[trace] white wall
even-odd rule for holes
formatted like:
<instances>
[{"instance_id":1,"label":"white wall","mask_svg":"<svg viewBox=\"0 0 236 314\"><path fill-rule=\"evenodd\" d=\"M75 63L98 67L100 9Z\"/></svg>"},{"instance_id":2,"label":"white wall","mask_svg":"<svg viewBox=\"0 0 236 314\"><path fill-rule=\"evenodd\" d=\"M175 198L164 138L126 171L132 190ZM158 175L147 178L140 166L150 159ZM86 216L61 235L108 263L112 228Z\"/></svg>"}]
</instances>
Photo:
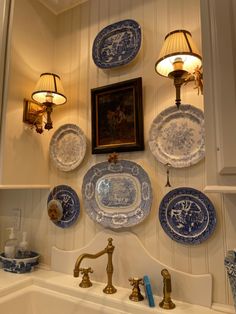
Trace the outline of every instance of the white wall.
<instances>
[{"instance_id":1,"label":"white wall","mask_svg":"<svg viewBox=\"0 0 236 314\"><path fill-rule=\"evenodd\" d=\"M81 214L77 223L70 228L64 230L56 227L48 220L46 208L48 191L42 190L12 190L0 192L0 200L1 218L0 222L2 247L6 236L4 228L12 222L11 209L15 207L22 208L21 229L29 232L30 241L32 249L39 251L44 263L50 264L50 252L52 244L67 251L87 244L102 227L91 220L84 211L81 190L83 176L90 167L96 163L107 159L106 155L91 155L91 147L90 89L96 87L141 76L143 80L143 95L145 152L121 153L120 158L134 161L140 164L149 174L153 189L153 201L152 210L145 222L130 229L134 233L139 237L148 251L162 262L179 270L195 274L212 272L214 281L213 298L214 302L232 304L232 300L223 264L226 250L234 247L235 229L233 223L236 215L233 207L236 202L236 197L221 197L215 194L209 195L216 208L218 222L217 227L212 237L201 245L190 247L179 244L171 240L163 231L158 220L158 208L161 200L168 190L164 187L166 182L165 168L153 158L148 146L148 134L151 123L158 113L168 106L174 104L175 94L173 84L169 79L162 78L155 73L154 68L164 37L168 32L181 27L190 31L199 48L201 48L201 35L198 0L91 0L77 7L58 16L56 23L57 34L53 43L55 51L53 68L62 78L68 100L67 104L54 111L53 116L55 129L65 123L77 123L85 133L88 141L88 148L85 159L75 171L67 173L59 172L48 160L49 174L49 180L52 187L59 184L67 184L76 190L81 201ZM127 18L133 18L142 26L143 40L141 51L135 61L124 67L105 71L97 68L93 62L91 55L92 44L97 33L108 24ZM201 162L187 169L171 169L171 182L173 187L188 186L202 190L205 183L205 162ZM203 97L197 95L191 83L182 89L182 102L203 108ZM23 10L31 10L30 18L32 22L38 17L42 18L41 23L46 23L42 16L43 9L32 12L31 8L37 1L24 0L24 6L17 6L16 15L20 15ZM21 125L21 116L14 116L14 122L17 126ZM28 64L35 63L34 59L29 55L27 59ZM36 36L38 30L43 27L39 23L34 30ZM20 19L18 27L25 25L26 21ZM40 51L36 55L43 60L43 56ZM38 69L39 73L48 69ZM20 130L24 136L25 129ZM22 0L15 0L18 4ZM47 27L52 30L53 25ZM48 136L53 134L53 129Z\"/></svg>"}]
</instances>

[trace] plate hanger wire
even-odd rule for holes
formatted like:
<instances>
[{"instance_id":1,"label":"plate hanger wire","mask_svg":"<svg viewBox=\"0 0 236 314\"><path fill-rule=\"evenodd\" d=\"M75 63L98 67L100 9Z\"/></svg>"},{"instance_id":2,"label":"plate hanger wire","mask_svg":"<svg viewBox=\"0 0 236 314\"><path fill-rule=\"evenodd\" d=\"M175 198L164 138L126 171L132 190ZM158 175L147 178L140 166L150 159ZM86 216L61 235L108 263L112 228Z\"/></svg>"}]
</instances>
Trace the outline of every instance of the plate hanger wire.
<instances>
[{"instance_id":1,"label":"plate hanger wire","mask_svg":"<svg viewBox=\"0 0 236 314\"><path fill-rule=\"evenodd\" d=\"M166 169L167 181L165 187L172 187L170 181L170 172L171 164L168 163L165 165Z\"/></svg>"}]
</instances>

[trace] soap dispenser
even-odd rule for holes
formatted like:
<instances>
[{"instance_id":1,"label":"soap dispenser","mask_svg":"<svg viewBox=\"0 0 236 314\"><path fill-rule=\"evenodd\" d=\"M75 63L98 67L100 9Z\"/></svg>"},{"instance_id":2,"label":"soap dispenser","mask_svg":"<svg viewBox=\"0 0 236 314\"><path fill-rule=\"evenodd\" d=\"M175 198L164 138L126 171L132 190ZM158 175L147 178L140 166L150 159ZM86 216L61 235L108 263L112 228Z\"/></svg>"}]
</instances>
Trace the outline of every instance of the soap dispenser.
<instances>
[{"instance_id":1,"label":"soap dispenser","mask_svg":"<svg viewBox=\"0 0 236 314\"><path fill-rule=\"evenodd\" d=\"M5 243L4 251L5 257L10 258L15 258L17 245L17 240L15 236L14 229L12 226L11 228L7 228L8 231L9 229L9 237L7 241Z\"/></svg>"},{"instance_id":2,"label":"soap dispenser","mask_svg":"<svg viewBox=\"0 0 236 314\"><path fill-rule=\"evenodd\" d=\"M29 257L28 243L27 240L27 232L23 232L22 235L22 241L19 243L18 250L17 254L19 258L25 258Z\"/></svg>"}]
</instances>

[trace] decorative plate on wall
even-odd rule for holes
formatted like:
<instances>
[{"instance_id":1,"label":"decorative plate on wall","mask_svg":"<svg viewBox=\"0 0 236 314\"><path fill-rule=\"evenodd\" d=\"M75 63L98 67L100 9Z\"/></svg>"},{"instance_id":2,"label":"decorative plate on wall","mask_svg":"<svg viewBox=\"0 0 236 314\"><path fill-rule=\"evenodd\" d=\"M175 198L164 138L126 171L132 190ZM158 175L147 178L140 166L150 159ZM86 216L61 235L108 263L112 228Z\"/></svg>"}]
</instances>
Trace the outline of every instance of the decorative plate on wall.
<instances>
[{"instance_id":1,"label":"decorative plate on wall","mask_svg":"<svg viewBox=\"0 0 236 314\"><path fill-rule=\"evenodd\" d=\"M215 228L216 222L216 215L214 207L212 203L206 195L196 189L185 187L181 187L173 190L166 194L164 198L162 199L159 210L159 219L163 229L171 239L183 244L199 244L206 240L211 235Z\"/></svg>"},{"instance_id":2,"label":"decorative plate on wall","mask_svg":"<svg viewBox=\"0 0 236 314\"><path fill-rule=\"evenodd\" d=\"M205 155L205 139L204 116L203 111L193 106L181 104L179 109L175 106L168 107L157 116L152 123L149 133L149 145L151 151L157 160L164 164L169 164L173 167L177 168L188 167L200 161Z\"/></svg>"},{"instance_id":3,"label":"decorative plate on wall","mask_svg":"<svg viewBox=\"0 0 236 314\"><path fill-rule=\"evenodd\" d=\"M230 284L233 297L235 310L236 310L236 258L235 251L228 251L224 261L225 269L226 267L228 277Z\"/></svg>"},{"instance_id":4,"label":"decorative plate on wall","mask_svg":"<svg viewBox=\"0 0 236 314\"><path fill-rule=\"evenodd\" d=\"M111 68L127 64L134 59L138 52L140 48L141 44L141 27L136 21L129 19L118 22L107 26L99 32L94 41L92 51L92 55L94 62L98 67L103 68Z\"/></svg>"},{"instance_id":5,"label":"decorative plate on wall","mask_svg":"<svg viewBox=\"0 0 236 314\"><path fill-rule=\"evenodd\" d=\"M88 215L95 221L106 227L114 229L129 227L136 225L143 221L148 215L151 209L152 199L152 192L150 180L147 174L141 166L133 162L124 160L121 160L116 163L103 162L97 164L89 169L85 176L83 181L82 192L84 201L84 205Z\"/></svg>"},{"instance_id":6,"label":"decorative plate on wall","mask_svg":"<svg viewBox=\"0 0 236 314\"><path fill-rule=\"evenodd\" d=\"M60 202L61 205L63 210L63 214L61 218L57 220L52 220L55 225L62 228L66 228L69 227L74 224L79 216L80 212L80 204L79 199L76 192L69 186L65 185L58 185L53 188L48 197L48 201L47 202L49 205L52 200L56 200Z\"/></svg>"},{"instance_id":7,"label":"decorative plate on wall","mask_svg":"<svg viewBox=\"0 0 236 314\"><path fill-rule=\"evenodd\" d=\"M58 169L64 171L70 171L74 169L79 166L83 159L85 155L86 151L86 140L85 136L83 132L77 125L73 124L64 124L56 130L51 139L50 145L49 149L50 157L53 162Z\"/></svg>"}]
</instances>

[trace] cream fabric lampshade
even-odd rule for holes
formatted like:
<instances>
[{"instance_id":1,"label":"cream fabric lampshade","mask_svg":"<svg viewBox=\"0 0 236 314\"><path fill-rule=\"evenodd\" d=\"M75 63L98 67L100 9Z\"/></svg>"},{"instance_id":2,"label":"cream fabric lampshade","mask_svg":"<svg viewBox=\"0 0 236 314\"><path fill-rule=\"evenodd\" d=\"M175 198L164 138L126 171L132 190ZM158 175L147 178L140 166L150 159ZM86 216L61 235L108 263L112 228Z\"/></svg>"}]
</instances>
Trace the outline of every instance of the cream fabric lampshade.
<instances>
[{"instance_id":1,"label":"cream fabric lampshade","mask_svg":"<svg viewBox=\"0 0 236 314\"><path fill-rule=\"evenodd\" d=\"M158 74L168 77L169 73L174 70L173 64L176 60L180 60L182 64L182 70L192 73L196 67L202 65L202 59L198 49L194 42L192 38L191 33L185 30L176 30L169 33L165 38L165 40L159 55L158 61L156 62L155 69Z\"/></svg>"},{"instance_id":2,"label":"cream fabric lampshade","mask_svg":"<svg viewBox=\"0 0 236 314\"><path fill-rule=\"evenodd\" d=\"M67 100L67 99L64 94L64 90L59 76L55 74L51 73L43 73L42 75L41 73L39 80L36 85L35 90L32 94L32 99L40 103L52 103L55 105L60 105L64 104Z\"/></svg>"}]
</instances>

